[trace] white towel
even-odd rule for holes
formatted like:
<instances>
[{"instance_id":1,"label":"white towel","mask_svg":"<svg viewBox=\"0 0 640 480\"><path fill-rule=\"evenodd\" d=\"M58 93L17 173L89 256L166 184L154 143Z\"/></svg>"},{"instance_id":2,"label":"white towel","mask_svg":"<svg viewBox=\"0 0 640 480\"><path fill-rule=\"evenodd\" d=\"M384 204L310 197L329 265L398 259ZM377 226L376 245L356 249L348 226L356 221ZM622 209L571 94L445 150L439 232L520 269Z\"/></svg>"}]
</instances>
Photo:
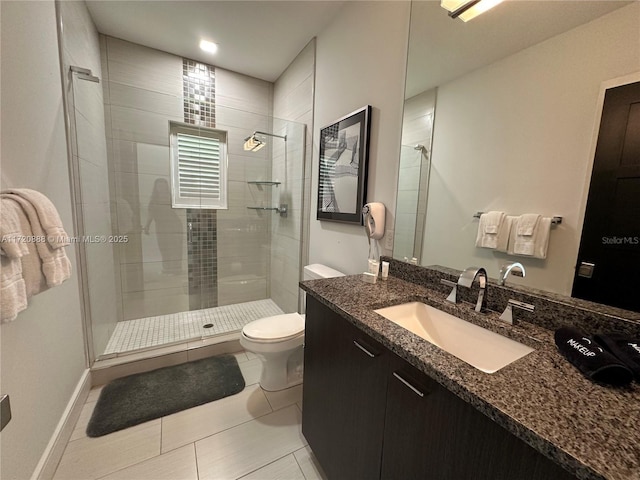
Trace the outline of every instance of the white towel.
<instances>
[{"instance_id":1,"label":"white towel","mask_svg":"<svg viewBox=\"0 0 640 480\"><path fill-rule=\"evenodd\" d=\"M513 223L516 217L512 216L505 216L498 233L498 238L497 242L496 251L501 252L507 252L511 232Z\"/></svg>"},{"instance_id":2,"label":"white towel","mask_svg":"<svg viewBox=\"0 0 640 480\"><path fill-rule=\"evenodd\" d=\"M499 234L506 215L502 212L496 211L490 211L492 212L485 213L480 216L476 241L476 246L478 247L494 249L498 246L499 240Z\"/></svg>"},{"instance_id":3,"label":"white towel","mask_svg":"<svg viewBox=\"0 0 640 480\"><path fill-rule=\"evenodd\" d=\"M0 323L6 323L14 320L20 312L27 308L27 295L25 282L22 275L22 267L20 258L12 258L7 255L0 255Z\"/></svg>"},{"instance_id":4,"label":"white towel","mask_svg":"<svg viewBox=\"0 0 640 480\"><path fill-rule=\"evenodd\" d=\"M522 214L517 220L515 227L515 239L513 247L514 254L518 255L533 256L535 249L535 235L541 216L538 214Z\"/></svg>"},{"instance_id":5,"label":"white towel","mask_svg":"<svg viewBox=\"0 0 640 480\"><path fill-rule=\"evenodd\" d=\"M33 204L22 196L7 193L1 193L0 197L12 200L19 204L26 215L30 226L37 254L41 261L41 270L46 280L46 284L50 287L59 285L71 277L71 264L63 248L53 248L48 241L43 241L47 236L40 222L36 209ZM31 254L24 257L28 262L30 267L35 267L33 260L28 258ZM25 266L23 261L23 277L25 274ZM26 227L24 225L21 230L24 232ZM29 291L29 284L26 289Z\"/></svg>"},{"instance_id":6,"label":"white towel","mask_svg":"<svg viewBox=\"0 0 640 480\"><path fill-rule=\"evenodd\" d=\"M539 217L533 230L532 235L518 235L518 231L525 232L530 232L530 221L526 222L525 226L519 230L518 225L521 217L516 217L512 226L507 253L511 255L515 255L530 256L536 258L545 259L547 255L550 231L551 223L551 218L545 217Z\"/></svg>"},{"instance_id":7,"label":"white towel","mask_svg":"<svg viewBox=\"0 0 640 480\"><path fill-rule=\"evenodd\" d=\"M6 255L11 258L16 259L28 254L28 249L23 240L23 234L20 229L20 220L18 216L21 211L21 207L13 201L7 200L0 198L0 241L1 253Z\"/></svg>"},{"instance_id":8,"label":"white towel","mask_svg":"<svg viewBox=\"0 0 640 480\"><path fill-rule=\"evenodd\" d=\"M536 258L545 259L547 255L551 225L552 219L548 217L544 217L540 219L534 241L534 257Z\"/></svg>"},{"instance_id":9,"label":"white towel","mask_svg":"<svg viewBox=\"0 0 640 480\"><path fill-rule=\"evenodd\" d=\"M1 192L4 193L10 193L17 195L30 202L34 207L43 230L48 242L53 249L57 249L71 244L65 231L58 212L52 202L43 194L37 191L25 188L14 188Z\"/></svg>"}]
</instances>

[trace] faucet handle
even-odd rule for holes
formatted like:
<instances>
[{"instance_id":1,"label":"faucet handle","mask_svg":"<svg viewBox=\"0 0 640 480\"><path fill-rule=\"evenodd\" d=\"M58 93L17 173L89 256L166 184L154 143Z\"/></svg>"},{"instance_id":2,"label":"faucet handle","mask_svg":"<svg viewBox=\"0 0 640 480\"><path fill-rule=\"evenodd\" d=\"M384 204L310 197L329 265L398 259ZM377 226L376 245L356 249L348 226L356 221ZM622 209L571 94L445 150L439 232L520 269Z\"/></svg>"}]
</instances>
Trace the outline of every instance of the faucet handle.
<instances>
[{"instance_id":1,"label":"faucet handle","mask_svg":"<svg viewBox=\"0 0 640 480\"><path fill-rule=\"evenodd\" d=\"M504 311L499 318L501 320L513 325L513 308L521 309L529 312L533 312L535 307L533 305L511 299L509 299L506 307Z\"/></svg>"},{"instance_id":2,"label":"faucet handle","mask_svg":"<svg viewBox=\"0 0 640 480\"><path fill-rule=\"evenodd\" d=\"M448 286L452 287L452 291L446 299L448 301L452 303L457 304L457 283L446 279L440 279L440 283Z\"/></svg>"}]
</instances>

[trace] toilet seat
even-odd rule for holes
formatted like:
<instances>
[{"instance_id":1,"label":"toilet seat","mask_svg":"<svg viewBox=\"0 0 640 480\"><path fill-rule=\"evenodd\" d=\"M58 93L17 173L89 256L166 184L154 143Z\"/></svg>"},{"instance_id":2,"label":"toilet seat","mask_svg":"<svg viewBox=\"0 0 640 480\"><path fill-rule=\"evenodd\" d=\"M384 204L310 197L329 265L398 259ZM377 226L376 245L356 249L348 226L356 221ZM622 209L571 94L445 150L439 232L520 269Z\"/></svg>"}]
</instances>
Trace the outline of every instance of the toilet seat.
<instances>
[{"instance_id":1,"label":"toilet seat","mask_svg":"<svg viewBox=\"0 0 640 480\"><path fill-rule=\"evenodd\" d=\"M242 331L243 335L248 339L255 342L266 343L282 342L299 336L304 335L304 318L297 313L278 315L256 320L245 325Z\"/></svg>"}]
</instances>

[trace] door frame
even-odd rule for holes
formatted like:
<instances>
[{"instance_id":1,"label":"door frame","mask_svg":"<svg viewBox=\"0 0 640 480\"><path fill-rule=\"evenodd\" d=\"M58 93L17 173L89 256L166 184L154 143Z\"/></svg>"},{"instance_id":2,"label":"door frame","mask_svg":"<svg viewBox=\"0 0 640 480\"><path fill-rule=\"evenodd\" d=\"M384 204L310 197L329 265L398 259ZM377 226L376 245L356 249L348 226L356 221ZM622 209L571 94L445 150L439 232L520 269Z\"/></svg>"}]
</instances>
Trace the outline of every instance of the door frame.
<instances>
[{"instance_id":1,"label":"door frame","mask_svg":"<svg viewBox=\"0 0 640 480\"><path fill-rule=\"evenodd\" d=\"M640 82L640 70L623 76L601 82L600 88L597 100L596 111L592 133L592 137L587 166L576 227L580 235L577 235L575 248L576 256L573 263L574 269L577 268L579 257L584 225L584 221L586 214L586 206L590 188L596 149L601 123L606 91L610 89L634 83ZM572 289L575 282L575 273L571 285Z\"/></svg>"}]
</instances>

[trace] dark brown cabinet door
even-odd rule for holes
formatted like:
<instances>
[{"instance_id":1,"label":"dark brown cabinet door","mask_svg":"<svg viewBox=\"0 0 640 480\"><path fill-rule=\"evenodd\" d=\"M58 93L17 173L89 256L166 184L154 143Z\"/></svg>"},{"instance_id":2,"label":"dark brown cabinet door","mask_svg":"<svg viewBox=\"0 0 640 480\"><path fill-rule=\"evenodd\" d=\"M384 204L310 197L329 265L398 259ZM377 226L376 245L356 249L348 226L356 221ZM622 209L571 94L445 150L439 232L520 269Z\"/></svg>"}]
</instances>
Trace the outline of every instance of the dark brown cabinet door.
<instances>
[{"instance_id":1,"label":"dark brown cabinet door","mask_svg":"<svg viewBox=\"0 0 640 480\"><path fill-rule=\"evenodd\" d=\"M330 480L379 479L386 394L388 353L383 347L337 314L308 295L305 328L305 366L303 390L303 433Z\"/></svg>"},{"instance_id":2,"label":"dark brown cabinet door","mask_svg":"<svg viewBox=\"0 0 640 480\"><path fill-rule=\"evenodd\" d=\"M388 480L538 480L566 480L575 478L471 406L395 355L391 355L389 370L381 478Z\"/></svg>"}]
</instances>

